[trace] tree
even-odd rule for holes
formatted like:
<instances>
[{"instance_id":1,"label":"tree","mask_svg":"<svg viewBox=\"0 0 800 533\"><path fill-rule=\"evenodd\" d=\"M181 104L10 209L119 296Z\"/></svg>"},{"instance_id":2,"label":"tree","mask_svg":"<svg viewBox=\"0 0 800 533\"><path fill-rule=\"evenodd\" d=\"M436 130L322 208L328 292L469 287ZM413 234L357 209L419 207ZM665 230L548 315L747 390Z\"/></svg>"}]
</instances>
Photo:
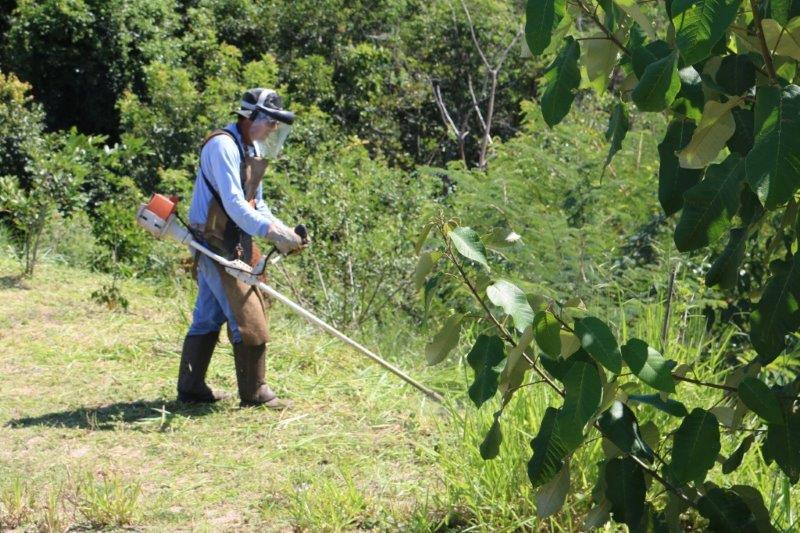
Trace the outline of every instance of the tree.
<instances>
[{"instance_id":1,"label":"tree","mask_svg":"<svg viewBox=\"0 0 800 533\"><path fill-rule=\"evenodd\" d=\"M73 131L65 137L63 134L46 134L30 153L30 163L26 170L30 173L29 183L24 184L15 176L0 176L0 212L5 212L21 237L22 245L23 275L33 276L38 254L41 236L45 228L57 210L67 217L83 203L79 190L82 181L90 170L84 159L86 152L96 150L95 145L99 140L79 135Z\"/></svg>"},{"instance_id":2,"label":"tree","mask_svg":"<svg viewBox=\"0 0 800 533\"><path fill-rule=\"evenodd\" d=\"M736 285L746 248L751 241L769 244L764 259L770 263L771 277L759 288L760 298L750 316L750 338L754 352L749 361L730 369L724 383L707 383L689 377L662 353L668 346L655 347L638 338L619 339L620 332L573 299L548 298L526 293L512 283L492 277L487 252L510 234L506 227L483 235L442 214L426 225L420 243L438 237L420 255L418 270L421 279L438 269L432 279L449 279L472 295L472 307L449 317L426 351L429 363L441 362L456 345L460 334L475 324L482 330L467 358L475 373L469 396L478 408L500 392L501 404L480 451L485 460L496 458L502 438L502 412L529 373L564 401L548 408L532 444L533 454L527 466L530 481L540 494L551 490L577 449L595 434L603 440L606 457L601 465L590 522L597 526L612 518L635 531L678 525L679 513L692 508L716 531L772 531L763 501L749 486L719 487L705 480L720 452L720 424L735 434L747 433L740 447L721 463L724 474L735 470L752 443L759 444L765 464L775 462L791 484L800 481L800 377L768 383L762 370L788 349L793 354L800 321L800 262L798 212L800 181L800 87L796 86L800 19L796 3L726 0L657 3L631 1L527 0L526 43L533 56L550 60L541 77L540 111L547 125L555 128L569 112L579 91L610 91L613 97L606 136L610 144L605 166L609 166L629 131L631 111L668 114L670 120L660 147L658 198L666 215L679 215L673 239L680 252L700 251L728 238L706 275L706 283L724 290ZM735 416L720 421L710 405L688 410L680 400L679 386L697 386L716 390ZM666 411L680 422L676 426L662 427L646 438L632 405ZM614 391L633 379L658 393L615 395ZM646 481L650 478L671 496L658 499Z\"/></svg>"}]
</instances>

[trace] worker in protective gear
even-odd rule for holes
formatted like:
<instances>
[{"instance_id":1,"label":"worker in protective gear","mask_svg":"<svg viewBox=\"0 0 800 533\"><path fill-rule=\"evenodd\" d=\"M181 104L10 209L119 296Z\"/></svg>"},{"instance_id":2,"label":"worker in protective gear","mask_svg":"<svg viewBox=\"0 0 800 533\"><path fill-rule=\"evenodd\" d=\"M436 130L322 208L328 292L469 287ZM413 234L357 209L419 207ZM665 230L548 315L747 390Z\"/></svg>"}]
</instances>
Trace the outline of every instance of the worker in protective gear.
<instances>
[{"instance_id":1,"label":"worker in protective gear","mask_svg":"<svg viewBox=\"0 0 800 533\"><path fill-rule=\"evenodd\" d=\"M189 215L189 224L196 237L215 252L229 259L238 259L254 266L261 255L253 242L253 237L263 237L271 241L283 255L299 251L308 243L272 214L263 199L262 179L269 159L278 156L295 116L283 108L281 99L275 91L256 87L245 92L237 112L237 121L209 134L203 142ZM267 302L258 288L243 283L225 272L221 266L203 254L195 254L195 265L198 293L189 330L183 344L177 388L179 402L214 402L224 397L212 391L205 383L205 375L223 324L227 321L227 331L233 347L238 389L241 405L262 405L277 409L287 408L291 402L279 398L265 382L265 360L268 335Z\"/></svg>"}]
</instances>

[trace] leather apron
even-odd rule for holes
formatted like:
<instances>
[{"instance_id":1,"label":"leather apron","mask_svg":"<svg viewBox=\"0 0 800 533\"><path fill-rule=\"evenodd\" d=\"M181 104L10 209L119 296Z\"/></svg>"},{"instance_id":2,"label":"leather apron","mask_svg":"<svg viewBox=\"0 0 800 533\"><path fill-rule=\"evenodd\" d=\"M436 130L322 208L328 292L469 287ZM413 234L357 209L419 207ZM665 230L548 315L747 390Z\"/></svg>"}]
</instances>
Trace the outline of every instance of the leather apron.
<instances>
[{"instance_id":1,"label":"leather apron","mask_svg":"<svg viewBox=\"0 0 800 533\"><path fill-rule=\"evenodd\" d=\"M227 273L222 266L214 262L220 274L223 287L230 306L236 320L243 344L250 346L262 345L268 341L268 319L266 313L269 306L267 299L257 287L245 284ZM259 249L253 242L252 237L241 229L228 216L220 202L218 193L212 188L212 200L209 205L207 218L202 237L213 251L231 260L239 259L253 267L261 257ZM255 209L256 193L267 168L267 159L250 156L245 153L232 133L221 128L209 134L203 142L203 147L211 139L219 135L228 135L235 141L241 152L240 176L243 193L250 206ZM266 283L266 276L262 275L260 279ZM206 186L212 185L206 179ZM229 339L231 333L228 327Z\"/></svg>"}]
</instances>

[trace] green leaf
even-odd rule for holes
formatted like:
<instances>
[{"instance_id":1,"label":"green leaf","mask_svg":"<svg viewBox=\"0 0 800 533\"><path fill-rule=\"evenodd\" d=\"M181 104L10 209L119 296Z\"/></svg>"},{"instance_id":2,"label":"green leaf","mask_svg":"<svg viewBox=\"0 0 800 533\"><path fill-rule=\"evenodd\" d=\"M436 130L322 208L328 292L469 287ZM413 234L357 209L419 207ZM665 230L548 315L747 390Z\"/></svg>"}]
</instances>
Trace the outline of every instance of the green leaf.
<instances>
[{"instance_id":1,"label":"green leaf","mask_svg":"<svg viewBox=\"0 0 800 533\"><path fill-rule=\"evenodd\" d=\"M538 517L542 519L549 517L558 512L562 508L569 490L570 481L569 468L569 463L564 465L556 476L538 490L536 494L536 509Z\"/></svg>"},{"instance_id":2,"label":"green leaf","mask_svg":"<svg viewBox=\"0 0 800 533\"><path fill-rule=\"evenodd\" d=\"M615 374L619 374L621 370L622 359L619 347L616 339L607 325L602 321L595 317L586 317L575 322L575 333L581 342L581 346L596 360L606 368Z\"/></svg>"},{"instance_id":3,"label":"green leaf","mask_svg":"<svg viewBox=\"0 0 800 533\"><path fill-rule=\"evenodd\" d=\"M704 477L708 470L712 468L720 450L720 446L718 421L712 413L700 408L695 408L682 422L675 434L672 452L672 461L669 468L672 475L676 482L681 484Z\"/></svg>"},{"instance_id":4,"label":"green leaf","mask_svg":"<svg viewBox=\"0 0 800 533\"><path fill-rule=\"evenodd\" d=\"M429 235L431 230L434 226L434 223L430 222L424 225L418 236L415 245L415 253L419 254Z\"/></svg>"},{"instance_id":5,"label":"green leaf","mask_svg":"<svg viewBox=\"0 0 800 533\"><path fill-rule=\"evenodd\" d=\"M426 345L426 358L429 365L434 365L439 363L444 360L449 353L458 344L461 328L462 314L455 314L448 318L441 330L436 334L431 342Z\"/></svg>"},{"instance_id":6,"label":"green leaf","mask_svg":"<svg viewBox=\"0 0 800 533\"><path fill-rule=\"evenodd\" d=\"M581 62L586 70L586 76L590 85L598 94L602 94L605 90L608 84L610 75L617 63L617 58L619 49L614 42L607 38L604 33L597 33L584 42L583 41Z\"/></svg>"},{"instance_id":7,"label":"green leaf","mask_svg":"<svg viewBox=\"0 0 800 533\"><path fill-rule=\"evenodd\" d=\"M755 77L756 69L751 59L745 54L728 55L723 58L715 76L716 83L729 95L734 96L743 94L755 85Z\"/></svg>"},{"instance_id":8,"label":"green leaf","mask_svg":"<svg viewBox=\"0 0 800 533\"><path fill-rule=\"evenodd\" d=\"M530 365L524 356L524 352L528 349L533 339L533 326L529 326L522 334L516 346L509 350L505 365L500 375L498 388L505 401L507 400L506 396L509 392L518 387L522 384L525 372L530 368Z\"/></svg>"},{"instance_id":9,"label":"green leaf","mask_svg":"<svg viewBox=\"0 0 800 533\"><path fill-rule=\"evenodd\" d=\"M519 332L523 332L527 327L533 323L534 318L534 314L527 300L525 293L515 285L505 280L499 280L493 284L486 288L486 294L489 300L495 305L501 307L506 314L512 317L515 327Z\"/></svg>"},{"instance_id":10,"label":"green leaf","mask_svg":"<svg viewBox=\"0 0 800 533\"><path fill-rule=\"evenodd\" d=\"M541 357L539 360L546 371L550 373L554 377L560 381L563 381L567 373L576 362L581 362L594 364L594 360L582 349L580 349L572 356L566 359L561 357L557 358Z\"/></svg>"},{"instance_id":11,"label":"green leaf","mask_svg":"<svg viewBox=\"0 0 800 533\"><path fill-rule=\"evenodd\" d=\"M770 12L768 16L776 20L780 24L784 26L789 22L791 10L794 0L770 0L769 4Z\"/></svg>"},{"instance_id":12,"label":"green leaf","mask_svg":"<svg viewBox=\"0 0 800 533\"><path fill-rule=\"evenodd\" d=\"M480 335L466 358L468 363L475 373L474 380L468 391L469 395L476 407L480 407L485 402L493 397L497 390L500 371L498 367L505 357L503 341L497 336Z\"/></svg>"},{"instance_id":13,"label":"green leaf","mask_svg":"<svg viewBox=\"0 0 800 533\"><path fill-rule=\"evenodd\" d=\"M799 20L795 20L791 22L784 27L777 21L772 19L762 19L763 34L768 47L773 52L773 56L782 56L796 60L800 59L800 27Z\"/></svg>"},{"instance_id":14,"label":"green leaf","mask_svg":"<svg viewBox=\"0 0 800 533\"><path fill-rule=\"evenodd\" d=\"M747 377L738 385L738 394L743 403L751 410L760 417L769 423L780 424L783 422L783 418L779 401L775 395L763 382L756 378L752 377Z\"/></svg>"},{"instance_id":15,"label":"green leaf","mask_svg":"<svg viewBox=\"0 0 800 533\"><path fill-rule=\"evenodd\" d=\"M425 316L429 312L432 301L437 289L444 279L444 275L441 273L437 273L430 277L425 283L423 292L424 308Z\"/></svg>"},{"instance_id":16,"label":"green leaf","mask_svg":"<svg viewBox=\"0 0 800 533\"><path fill-rule=\"evenodd\" d=\"M735 121L731 110L740 104L742 97L734 97L723 103L711 100L707 101L704 106L701 120L695 131L689 144L678 153L680 165L684 168L697 169L702 169L715 160L735 131Z\"/></svg>"},{"instance_id":17,"label":"green leaf","mask_svg":"<svg viewBox=\"0 0 800 533\"><path fill-rule=\"evenodd\" d=\"M486 259L486 250L479 236L475 231L468 227L459 227L449 232L448 236L452 242L459 254L466 258L479 263L487 268L489 267Z\"/></svg>"},{"instance_id":18,"label":"green leaf","mask_svg":"<svg viewBox=\"0 0 800 533\"><path fill-rule=\"evenodd\" d=\"M581 76L577 61L580 56L580 47L578 42L571 37L565 37L563 46L554 60L548 67L543 77L546 87L541 99L541 108L543 117L548 126L552 127L558 124L568 114L575 96L575 91L579 88Z\"/></svg>"},{"instance_id":19,"label":"green leaf","mask_svg":"<svg viewBox=\"0 0 800 533\"><path fill-rule=\"evenodd\" d=\"M722 464L722 472L726 475L736 470L740 466L744 456L750 448L754 441L754 435L749 435L743 439L743 440L737 448Z\"/></svg>"},{"instance_id":20,"label":"green leaf","mask_svg":"<svg viewBox=\"0 0 800 533\"><path fill-rule=\"evenodd\" d=\"M649 394L647 395L629 395L628 400L649 405L658 409L672 416L679 417L685 417L689 414L684 404L676 400L669 398L667 400L663 400L660 394Z\"/></svg>"},{"instance_id":21,"label":"green leaf","mask_svg":"<svg viewBox=\"0 0 800 533\"><path fill-rule=\"evenodd\" d=\"M649 39L654 40L658 37L652 25L652 19L650 18L642 12L636 0L615 0L615 2L630 18L636 22L639 26L647 35Z\"/></svg>"},{"instance_id":22,"label":"green leaf","mask_svg":"<svg viewBox=\"0 0 800 533\"><path fill-rule=\"evenodd\" d=\"M621 349L622 356L628 366L639 379L656 389L666 392L675 392L675 384L670 372L670 368L665 359L644 341L635 338L629 340Z\"/></svg>"},{"instance_id":23,"label":"green leaf","mask_svg":"<svg viewBox=\"0 0 800 533\"><path fill-rule=\"evenodd\" d=\"M525 36L528 47L533 55L540 55L549 46L553 31L563 17L565 12L565 0L528 0L526 8Z\"/></svg>"},{"instance_id":24,"label":"green leaf","mask_svg":"<svg viewBox=\"0 0 800 533\"><path fill-rule=\"evenodd\" d=\"M607 129L605 133L605 139L611 143L603 168L607 167L616 153L621 149L623 141L630 127L630 123L627 108L623 102L617 102L612 111Z\"/></svg>"},{"instance_id":25,"label":"green leaf","mask_svg":"<svg viewBox=\"0 0 800 533\"><path fill-rule=\"evenodd\" d=\"M489 460L496 458L499 453L499 449L502 442L502 433L499 420L502 411L497 411L494 415L494 419L492 424L484 439L480 445L479 449L482 459Z\"/></svg>"},{"instance_id":26,"label":"green leaf","mask_svg":"<svg viewBox=\"0 0 800 533\"><path fill-rule=\"evenodd\" d=\"M559 358L561 351L560 330L560 325L555 316L550 311L540 311L535 314L533 326L534 330L534 337L539 348L546 354L552 358Z\"/></svg>"},{"instance_id":27,"label":"green leaf","mask_svg":"<svg viewBox=\"0 0 800 533\"><path fill-rule=\"evenodd\" d=\"M631 98L640 110L646 112L655 112L664 110L671 105L680 89L680 80L676 66L678 58L674 53L648 65L645 70L639 82L631 94Z\"/></svg>"},{"instance_id":28,"label":"green leaf","mask_svg":"<svg viewBox=\"0 0 800 533\"><path fill-rule=\"evenodd\" d=\"M696 121L700 121L703 116L703 109L705 105L705 98L703 87L702 77L692 66L681 68L678 72L681 84L681 88L672 104L670 108L676 115Z\"/></svg>"},{"instance_id":29,"label":"green leaf","mask_svg":"<svg viewBox=\"0 0 800 533\"><path fill-rule=\"evenodd\" d=\"M745 157L754 145L754 114L752 110L744 108L734 108L732 112L736 126L733 136L728 140L727 145L730 150Z\"/></svg>"},{"instance_id":30,"label":"green leaf","mask_svg":"<svg viewBox=\"0 0 800 533\"><path fill-rule=\"evenodd\" d=\"M714 242L730 228L732 219L739 209L741 187L745 177L745 160L737 154L731 154L722 163L709 167L705 179L684 193L684 204L681 217L675 229L675 242L678 249L683 252L699 249Z\"/></svg>"},{"instance_id":31,"label":"green leaf","mask_svg":"<svg viewBox=\"0 0 800 533\"><path fill-rule=\"evenodd\" d=\"M730 289L734 287L738 279L740 265L744 257L747 239L747 230L744 228L735 228L729 231L729 240L725 247L715 260L707 272L705 280L706 284L710 287L718 284L722 289Z\"/></svg>"},{"instance_id":32,"label":"green leaf","mask_svg":"<svg viewBox=\"0 0 800 533\"><path fill-rule=\"evenodd\" d=\"M682 3L689 6L685 9L680 9L685 6L673 5L673 17L672 21L676 31L675 43L686 65L692 65L706 59L711 53L712 49L723 36L730 25L735 19L741 0L704 0Z\"/></svg>"},{"instance_id":33,"label":"green leaf","mask_svg":"<svg viewBox=\"0 0 800 533\"><path fill-rule=\"evenodd\" d=\"M641 434L637 419L632 411L623 402L615 401L607 410L603 412L598 421L599 428L603 435L624 453L633 455L651 463L654 459L653 452L644 440Z\"/></svg>"},{"instance_id":34,"label":"green leaf","mask_svg":"<svg viewBox=\"0 0 800 533\"><path fill-rule=\"evenodd\" d=\"M769 424L766 438L762 446L762 453L768 465L773 459L789 479L792 484L796 484L800 478L800 411L789 411L784 413L784 421L780 424Z\"/></svg>"},{"instance_id":35,"label":"green leaf","mask_svg":"<svg viewBox=\"0 0 800 533\"><path fill-rule=\"evenodd\" d=\"M640 79L643 76L647 66L661 59L668 57L672 52L667 42L662 40L655 40L642 47L642 46L635 47L632 52L632 57L631 61L636 77Z\"/></svg>"},{"instance_id":36,"label":"green leaf","mask_svg":"<svg viewBox=\"0 0 800 533\"><path fill-rule=\"evenodd\" d=\"M750 320L751 329L750 336L751 341L758 354L761 364L766 365L772 362L786 347L786 335L797 330L800 325L800 252L794 256L790 264L782 262L775 262L770 266L775 266L775 273L767 282L764 290L755 310L751 313Z\"/></svg>"},{"instance_id":37,"label":"green leaf","mask_svg":"<svg viewBox=\"0 0 800 533\"><path fill-rule=\"evenodd\" d=\"M586 424L594 415L600 404L602 393L602 383L597 367L593 364L581 362L575 362L567 372L563 380L565 387L565 396L564 403L560 411L558 421L565 447L570 451L575 449L583 442L583 430Z\"/></svg>"},{"instance_id":38,"label":"green leaf","mask_svg":"<svg viewBox=\"0 0 800 533\"><path fill-rule=\"evenodd\" d=\"M758 532L755 517L743 499L732 491L714 486L703 495L698 502L698 509L701 515L710 521L710 531L740 533Z\"/></svg>"},{"instance_id":39,"label":"green leaf","mask_svg":"<svg viewBox=\"0 0 800 533\"><path fill-rule=\"evenodd\" d=\"M788 85L782 89L778 87L763 86L758 89L756 101L756 115L757 131L754 145L746 159L747 180L752 190L758 193L764 204L766 209L771 210L788 201L800 185L800 146L796 141L800 136L800 88L796 85Z\"/></svg>"},{"instance_id":40,"label":"green leaf","mask_svg":"<svg viewBox=\"0 0 800 533\"><path fill-rule=\"evenodd\" d=\"M527 473L534 489L548 482L560 471L564 464L564 459L567 453L558 428L558 410L549 406L545 412L538 434L531 442L533 454L527 465Z\"/></svg>"},{"instance_id":41,"label":"green leaf","mask_svg":"<svg viewBox=\"0 0 800 533\"><path fill-rule=\"evenodd\" d=\"M703 174L703 170L681 168L677 153L689 143L696 128L694 122L689 120L673 120L669 125L663 141L658 145L659 159L659 200L666 215L672 215L681 209L683 205L683 194L698 182Z\"/></svg>"},{"instance_id":42,"label":"green leaf","mask_svg":"<svg viewBox=\"0 0 800 533\"><path fill-rule=\"evenodd\" d=\"M423 287L425 283L426 277L430 274L439 258L439 252L425 252L420 255L413 277L415 287L419 289Z\"/></svg>"},{"instance_id":43,"label":"green leaf","mask_svg":"<svg viewBox=\"0 0 800 533\"><path fill-rule=\"evenodd\" d=\"M645 509L646 484L642 469L631 457L610 459L607 463L605 469L606 488L605 495L612 505L611 511L615 522L627 524L632 531L638 530L637 526L641 523Z\"/></svg>"},{"instance_id":44,"label":"green leaf","mask_svg":"<svg viewBox=\"0 0 800 533\"><path fill-rule=\"evenodd\" d=\"M769 512L765 507L763 498L760 491L751 486L743 485L735 485L730 488L734 492L745 502L755 518L756 522L756 526L758 533L777 533L777 530L772 526Z\"/></svg>"}]
</instances>

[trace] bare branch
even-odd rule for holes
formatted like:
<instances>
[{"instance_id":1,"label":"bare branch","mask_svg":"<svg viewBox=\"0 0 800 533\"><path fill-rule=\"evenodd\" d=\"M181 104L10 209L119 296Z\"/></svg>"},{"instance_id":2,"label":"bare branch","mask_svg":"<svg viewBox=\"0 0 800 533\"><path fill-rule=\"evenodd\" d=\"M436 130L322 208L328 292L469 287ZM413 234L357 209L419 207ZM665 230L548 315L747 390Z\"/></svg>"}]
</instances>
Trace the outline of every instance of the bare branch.
<instances>
[{"instance_id":1,"label":"bare branch","mask_svg":"<svg viewBox=\"0 0 800 533\"><path fill-rule=\"evenodd\" d=\"M481 112L473 87L471 75L468 75L468 86L471 97L472 98L473 106L476 112L482 128L485 130L486 128L486 123Z\"/></svg>"},{"instance_id":2,"label":"bare branch","mask_svg":"<svg viewBox=\"0 0 800 533\"><path fill-rule=\"evenodd\" d=\"M523 30L521 27L520 29L506 48L501 54L499 58L496 66L494 70L499 71L507 58L508 54L515 45L519 39L523 34Z\"/></svg>"},{"instance_id":3,"label":"bare branch","mask_svg":"<svg viewBox=\"0 0 800 533\"><path fill-rule=\"evenodd\" d=\"M474 25L469 11L464 0L461 0L461 4L467 18L471 36L474 43L478 51L482 61L488 70L493 70L487 59L478 41L475 31Z\"/></svg>"},{"instance_id":4,"label":"bare branch","mask_svg":"<svg viewBox=\"0 0 800 533\"><path fill-rule=\"evenodd\" d=\"M461 138L461 132L454 122L447 110L447 109L442 97L440 87L434 82L432 82L433 90L436 104L441 114L446 126L450 127L457 138Z\"/></svg>"}]
</instances>

